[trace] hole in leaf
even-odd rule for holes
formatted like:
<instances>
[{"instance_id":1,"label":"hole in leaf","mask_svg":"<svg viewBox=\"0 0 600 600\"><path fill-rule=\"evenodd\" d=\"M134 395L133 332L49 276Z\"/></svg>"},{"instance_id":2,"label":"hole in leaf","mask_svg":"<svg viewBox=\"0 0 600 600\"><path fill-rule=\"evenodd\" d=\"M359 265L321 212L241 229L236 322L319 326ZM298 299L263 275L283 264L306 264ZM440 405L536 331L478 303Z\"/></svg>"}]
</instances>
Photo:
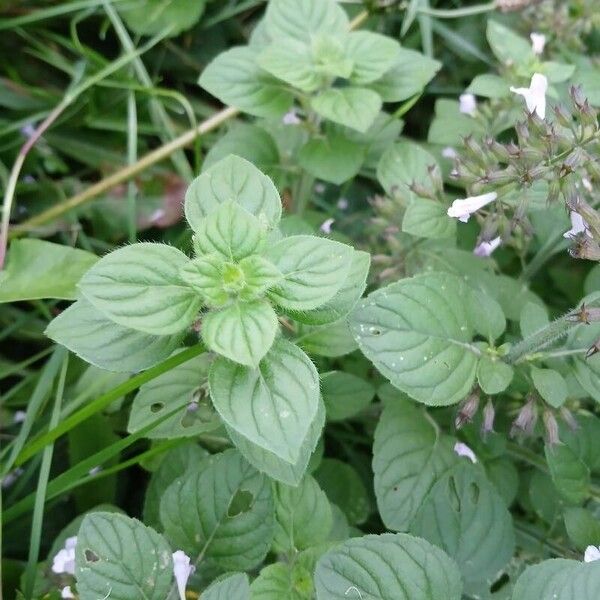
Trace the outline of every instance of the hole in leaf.
<instances>
[{"instance_id":1,"label":"hole in leaf","mask_svg":"<svg viewBox=\"0 0 600 600\"><path fill-rule=\"evenodd\" d=\"M509 584L510 578L508 574L504 573L493 583L490 589L491 594L492 593L496 593L507 585Z\"/></svg>"},{"instance_id":2,"label":"hole in leaf","mask_svg":"<svg viewBox=\"0 0 600 600\"><path fill-rule=\"evenodd\" d=\"M461 508L461 501L460 496L458 492L455 478L451 476L448 480L448 490L449 502L452 508L456 512L460 512Z\"/></svg>"},{"instance_id":3,"label":"hole in leaf","mask_svg":"<svg viewBox=\"0 0 600 600\"><path fill-rule=\"evenodd\" d=\"M227 513L228 517L232 518L250 510L254 501L254 497L252 493L246 490L238 490L230 502Z\"/></svg>"},{"instance_id":4,"label":"hole in leaf","mask_svg":"<svg viewBox=\"0 0 600 600\"><path fill-rule=\"evenodd\" d=\"M369 334L374 336L378 336L381 335L381 331L379 328L375 327L370 327L369 330Z\"/></svg>"},{"instance_id":5,"label":"hole in leaf","mask_svg":"<svg viewBox=\"0 0 600 600\"><path fill-rule=\"evenodd\" d=\"M89 549L85 549L84 554L85 560L88 562L96 562L100 560L99 557L93 550Z\"/></svg>"},{"instance_id":6,"label":"hole in leaf","mask_svg":"<svg viewBox=\"0 0 600 600\"><path fill-rule=\"evenodd\" d=\"M150 408L151 412L156 413L160 411L164 408L164 404L161 402L157 402L152 404L151 404Z\"/></svg>"},{"instance_id":7,"label":"hole in leaf","mask_svg":"<svg viewBox=\"0 0 600 600\"><path fill-rule=\"evenodd\" d=\"M476 482L471 482L469 485L469 493L471 500L473 504L477 504L479 499L480 491L479 487Z\"/></svg>"}]
</instances>

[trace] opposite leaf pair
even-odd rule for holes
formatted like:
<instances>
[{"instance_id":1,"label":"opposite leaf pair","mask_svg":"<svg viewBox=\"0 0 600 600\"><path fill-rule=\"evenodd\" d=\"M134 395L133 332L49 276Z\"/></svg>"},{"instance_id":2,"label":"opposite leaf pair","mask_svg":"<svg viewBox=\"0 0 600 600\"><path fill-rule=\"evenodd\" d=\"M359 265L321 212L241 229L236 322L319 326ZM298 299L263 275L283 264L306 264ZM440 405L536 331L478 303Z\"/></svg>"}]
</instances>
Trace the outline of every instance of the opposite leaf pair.
<instances>
[{"instance_id":1,"label":"opposite leaf pair","mask_svg":"<svg viewBox=\"0 0 600 600\"><path fill-rule=\"evenodd\" d=\"M161 244L141 243L121 248L105 256L84 275L78 286L83 298L49 325L48 335L102 368L115 367L102 359L100 345L83 350L77 333L91 320L113 323L112 334L119 333L115 345L128 339L141 354L159 344L164 353L143 356L138 368L143 368L169 355L193 323L200 317L203 338L209 349L242 365L256 367L272 346L279 329L277 314L274 307L300 321L311 324L329 323L343 317L352 307L364 289L368 260L345 244L309 235L302 235L283 238L277 227L282 213L279 195L271 180L248 162L231 155L211 167L192 183L186 195L185 214L194 231L195 258L191 260L178 249ZM123 370L134 370L129 360Z\"/></svg>"}]
</instances>

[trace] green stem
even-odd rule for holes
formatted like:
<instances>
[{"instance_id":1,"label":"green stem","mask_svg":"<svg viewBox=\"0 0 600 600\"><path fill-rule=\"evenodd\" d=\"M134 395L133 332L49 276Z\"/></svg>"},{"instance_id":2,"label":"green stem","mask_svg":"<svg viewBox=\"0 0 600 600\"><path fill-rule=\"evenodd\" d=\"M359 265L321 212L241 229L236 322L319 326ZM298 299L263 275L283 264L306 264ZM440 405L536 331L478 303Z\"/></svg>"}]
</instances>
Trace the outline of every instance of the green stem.
<instances>
[{"instance_id":1,"label":"green stem","mask_svg":"<svg viewBox=\"0 0 600 600\"><path fill-rule=\"evenodd\" d=\"M35 502L32 520L29 553L26 570L25 587L25 599L30 600L32 597L36 572L36 568L39 558L46 494L52 460L54 445L52 444L44 448L35 497ZM55 427L59 420L68 363L68 354L62 351L63 358L61 371L59 377L54 405L50 420L50 428Z\"/></svg>"},{"instance_id":2,"label":"green stem","mask_svg":"<svg viewBox=\"0 0 600 600\"><path fill-rule=\"evenodd\" d=\"M205 347L202 342L188 348L157 365L135 376L104 394L69 417L47 432L39 436L20 452L15 461L15 465L19 466L36 454L40 450L60 437L90 417L108 407L111 403L138 388L145 383L205 352Z\"/></svg>"},{"instance_id":3,"label":"green stem","mask_svg":"<svg viewBox=\"0 0 600 600\"><path fill-rule=\"evenodd\" d=\"M532 334L513 346L504 359L508 364L514 364L518 362L528 355L534 353L567 334L578 322L570 320L567 314L550 323Z\"/></svg>"},{"instance_id":4,"label":"green stem","mask_svg":"<svg viewBox=\"0 0 600 600\"><path fill-rule=\"evenodd\" d=\"M497 9L496 1L493 2L467 7L455 9L439 9L424 7L419 8L417 13L443 19L451 19L482 14L493 11Z\"/></svg>"}]
</instances>

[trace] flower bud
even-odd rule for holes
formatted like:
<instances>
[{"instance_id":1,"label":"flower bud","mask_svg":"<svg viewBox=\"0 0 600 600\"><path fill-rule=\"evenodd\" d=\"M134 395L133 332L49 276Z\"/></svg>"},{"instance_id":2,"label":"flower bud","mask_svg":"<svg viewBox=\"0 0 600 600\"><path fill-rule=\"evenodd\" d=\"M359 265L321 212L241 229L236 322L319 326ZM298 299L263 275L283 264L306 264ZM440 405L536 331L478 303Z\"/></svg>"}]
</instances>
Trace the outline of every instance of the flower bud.
<instances>
[{"instance_id":1,"label":"flower bud","mask_svg":"<svg viewBox=\"0 0 600 600\"><path fill-rule=\"evenodd\" d=\"M594 307L587 307L583 302L579 309L578 309L570 313L565 317L569 321L579 323L589 324L592 322L600 321L600 308Z\"/></svg>"},{"instance_id":2,"label":"flower bud","mask_svg":"<svg viewBox=\"0 0 600 600\"><path fill-rule=\"evenodd\" d=\"M579 429L579 425L571 412L567 407L563 406L560 409L560 413L561 417L571 430L575 431Z\"/></svg>"},{"instance_id":3,"label":"flower bud","mask_svg":"<svg viewBox=\"0 0 600 600\"><path fill-rule=\"evenodd\" d=\"M573 258L585 259L586 260L600 261L600 247L597 242L591 239L585 234L580 234L575 239L575 243L569 250L569 252Z\"/></svg>"},{"instance_id":4,"label":"flower bud","mask_svg":"<svg viewBox=\"0 0 600 600\"><path fill-rule=\"evenodd\" d=\"M580 196L578 195L575 201L572 201L568 204L570 209L580 214L593 236L596 240L600 240L600 215L596 209L595 209Z\"/></svg>"},{"instance_id":5,"label":"flower bud","mask_svg":"<svg viewBox=\"0 0 600 600\"><path fill-rule=\"evenodd\" d=\"M598 338L587 351L584 358L588 359L590 358L599 352L600 352L600 338Z\"/></svg>"},{"instance_id":6,"label":"flower bud","mask_svg":"<svg viewBox=\"0 0 600 600\"><path fill-rule=\"evenodd\" d=\"M489 398L483 411L483 417L481 430L484 437L489 433L493 432L494 427L495 413L495 409L491 400Z\"/></svg>"},{"instance_id":7,"label":"flower bud","mask_svg":"<svg viewBox=\"0 0 600 600\"><path fill-rule=\"evenodd\" d=\"M519 144L522 145L526 144L530 137L530 134L527 122L523 121L520 121L515 124L515 128L518 138Z\"/></svg>"},{"instance_id":8,"label":"flower bud","mask_svg":"<svg viewBox=\"0 0 600 600\"><path fill-rule=\"evenodd\" d=\"M578 110L582 109L586 100L585 96L584 96L582 91L581 86L571 86L569 90L569 94L573 103Z\"/></svg>"},{"instance_id":9,"label":"flower bud","mask_svg":"<svg viewBox=\"0 0 600 600\"><path fill-rule=\"evenodd\" d=\"M569 128L571 127L573 122L572 115L568 113L564 106L560 105L556 105L553 110L556 120L562 127Z\"/></svg>"},{"instance_id":10,"label":"flower bud","mask_svg":"<svg viewBox=\"0 0 600 600\"><path fill-rule=\"evenodd\" d=\"M498 142L492 137L488 137L485 141L485 146L493 155L498 161L506 163L510 160L510 155L506 147Z\"/></svg>"},{"instance_id":11,"label":"flower bud","mask_svg":"<svg viewBox=\"0 0 600 600\"><path fill-rule=\"evenodd\" d=\"M469 135L465 137L464 136L463 141L465 149L465 154L478 165L484 168L487 166L488 162L486 159L486 156L483 149L479 144L474 141L472 136Z\"/></svg>"},{"instance_id":12,"label":"flower bud","mask_svg":"<svg viewBox=\"0 0 600 600\"><path fill-rule=\"evenodd\" d=\"M560 443L558 427L557 421L552 411L546 409L543 414L543 420L546 436L546 441L550 446L554 446Z\"/></svg>"},{"instance_id":13,"label":"flower bud","mask_svg":"<svg viewBox=\"0 0 600 600\"><path fill-rule=\"evenodd\" d=\"M522 407L513 423L510 433L511 437L513 437L519 433L522 433L526 435L530 435L533 433L538 417L538 411L536 402L534 398L531 396L527 403Z\"/></svg>"},{"instance_id":14,"label":"flower bud","mask_svg":"<svg viewBox=\"0 0 600 600\"><path fill-rule=\"evenodd\" d=\"M460 429L466 424L471 422L478 409L480 399L478 393L471 393L461 404L457 415L455 419L455 425L456 429Z\"/></svg>"}]
</instances>

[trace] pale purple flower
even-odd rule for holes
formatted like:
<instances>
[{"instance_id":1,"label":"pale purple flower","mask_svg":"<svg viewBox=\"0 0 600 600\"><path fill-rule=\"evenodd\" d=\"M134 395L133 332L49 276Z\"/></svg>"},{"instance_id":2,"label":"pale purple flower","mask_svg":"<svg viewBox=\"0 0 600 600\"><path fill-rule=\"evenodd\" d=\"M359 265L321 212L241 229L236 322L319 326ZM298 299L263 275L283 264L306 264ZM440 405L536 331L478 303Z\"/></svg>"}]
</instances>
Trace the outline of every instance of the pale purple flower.
<instances>
[{"instance_id":1,"label":"pale purple flower","mask_svg":"<svg viewBox=\"0 0 600 600\"><path fill-rule=\"evenodd\" d=\"M501 244L501 237L499 236L489 241L482 241L475 247L473 251L474 255L481 257L489 257Z\"/></svg>"},{"instance_id":2,"label":"pale purple flower","mask_svg":"<svg viewBox=\"0 0 600 600\"><path fill-rule=\"evenodd\" d=\"M444 158L453 159L457 157L457 153L455 149L453 147L449 146L442 149L442 155Z\"/></svg>"},{"instance_id":3,"label":"pale purple flower","mask_svg":"<svg viewBox=\"0 0 600 600\"><path fill-rule=\"evenodd\" d=\"M584 555L584 562L588 563L595 561L600 560L600 547L591 545L586 548Z\"/></svg>"},{"instance_id":4,"label":"pale purple flower","mask_svg":"<svg viewBox=\"0 0 600 600\"><path fill-rule=\"evenodd\" d=\"M293 109L289 111L282 117L282 121L284 125L297 125L301 123L301 121L297 114L296 110L294 109Z\"/></svg>"},{"instance_id":5,"label":"pale purple flower","mask_svg":"<svg viewBox=\"0 0 600 600\"><path fill-rule=\"evenodd\" d=\"M322 194L325 192L326 186L322 183L317 183L316 185L315 183L314 189L317 194Z\"/></svg>"},{"instance_id":6,"label":"pale purple flower","mask_svg":"<svg viewBox=\"0 0 600 600\"><path fill-rule=\"evenodd\" d=\"M477 104L476 99L474 95L470 93L464 93L459 96L459 109L461 113L473 116L477 109Z\"/></svg>"},{"instance_id":7,"label":"pale purple flower","mask_svg":"<svg viewBox=\"0 0 600 600\"><path fill-rule=\"evenodd\" d=\"M65 586L61 591L61 598L66 599L73 599L76 597L75 596L71 590L70 586Z\"/></svg>"},{"instance_id":8,"label":"pale purple flower","mask_svg":"<svg viewBox=\"0 0 600 600\"><path fill-rule=\"evenodd\" d=\"M562 237L569 239L575 237L581 233L585 233L591 237L588 228L587 224L583 218L580 214L574 211L570 211L571 229L564 233Z\"/></svg>"},{"instance_id":9,"label":"pale purple flower","mask_svg":"<svg viewBox=\"0 0 600 600\"><path fill-rule=\"evenodd\" d=\"M546 35L534 32L529 35L530 36L532 47L533 54L540 55L543 53L546 42Z\"/></svg>"},{"instance_id":10,"label":"pale purple flower","mask_svg":"<svg viewBox=\"0 0 600 600\"><path fill-rule=\"evenodd\" d=\"M24 125L20 130L23 135L27 138L29 139L34 135L36 130L34 126L30 123L25 125Z\"/></svg>"},{"instance_id":11,"label":"pale purple flower","mask_svg":"<svg viewBox=\"0 0 600 600\"><path fill-rule=\"evenodd\" d=\"M186 555L183 551L178 550L172 554L173 564L173 571L176 582L180 600L185 600L185 591L188 579L195 569L194 565L190 565L190 557Z\"/></svg>"},{"instance_id":12,"label":"pale purple flower","mask_svg":"<svg viewBox=\"0 0 600 600\"><path fill-rule=\"evenodd\" d=\"M468 222L470 215L476 212L476 211L497 199L497 192L490 192L478 196L468 197L465 199L456 199L448 209L447 213L449 217L457 218L462 222Z\"/></svg>"},{"instance_id":13,"label":"pale purple flower","mask_svg":"<svg viewBox=\"0 0 600 600\"><path fill-rule=\"evenodd\" d=\"M335 219L331 218L329 218L322 223L319 230L327 235L331 234L332 226L335 221Z\"/></svg>"},{"instance_id":14,"label":"pale purple flower","mask_svg":"<svg viewBox=\"0 0 600 600\"><path fill-rule=\"evenodd\" d=\"M468 458L473 464L477 463L477 458L474 452L469 446L464 443L460 442L456 442L454 446L454 451L458 456Z\"/></svg>"},{"instance_id":15,"label":"pale purple flower","mask_svg":"<svg viewBox=\"0 0 600 600\"><path fill-rule=\"evenodd\" d=\"M535 73L532 77L529 88L520 88L510 87L510 91L524 97L528 111L531 113L536 113L541 119L545 119L546 105L546 93L548 86L548 80L543 74Z\"/></svg>"},{"instance_id":16,"label":"pale purple flower","mask_svg":"<svg viewBox=\"0 0 600 600\"><path fill-rule=\"evenodd\" d=\"M64 573L74 575L75 571L75 549L77 542L77 536L73 536L66 539L64 547L53 557L52 571L57 574L61 574Z\"/></svg>"}]
</instances>

